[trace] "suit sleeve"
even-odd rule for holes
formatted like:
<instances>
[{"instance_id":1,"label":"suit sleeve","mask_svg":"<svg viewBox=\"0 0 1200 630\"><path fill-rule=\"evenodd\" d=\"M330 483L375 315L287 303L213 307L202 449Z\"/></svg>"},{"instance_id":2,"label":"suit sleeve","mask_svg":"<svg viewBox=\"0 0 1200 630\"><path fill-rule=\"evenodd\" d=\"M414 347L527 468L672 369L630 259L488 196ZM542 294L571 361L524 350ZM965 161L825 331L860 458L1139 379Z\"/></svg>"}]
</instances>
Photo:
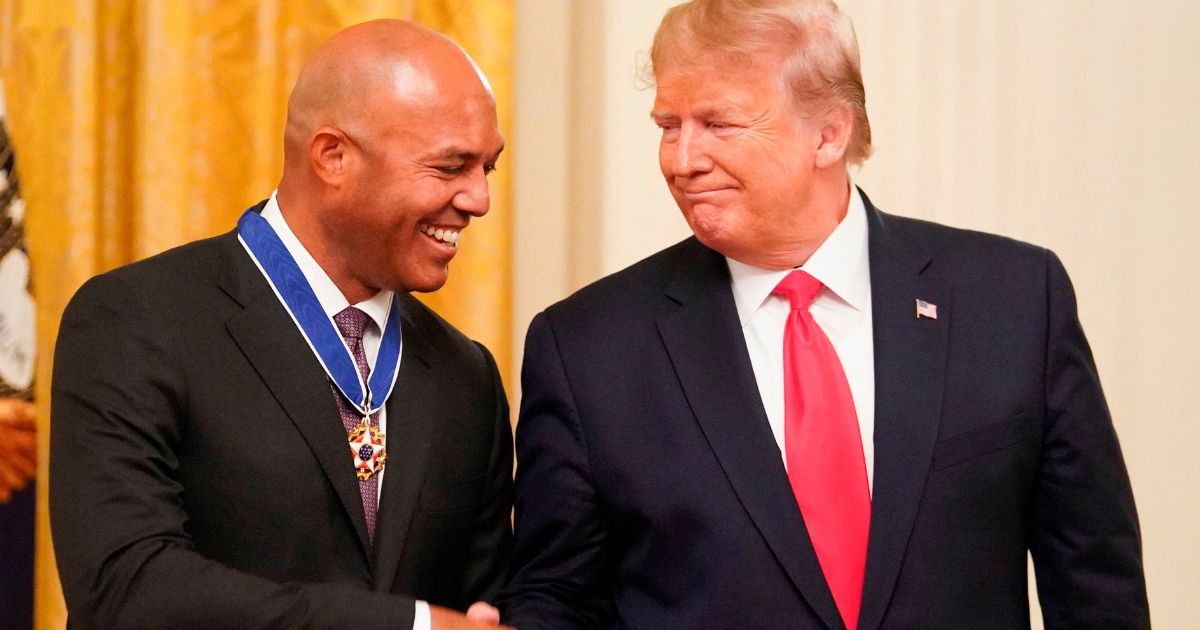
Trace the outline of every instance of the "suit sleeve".
<instances>
[{"instance_id":1,"label":"suit sleeve","mask_svg":"<svg viewBox=\"0 0 1200 630\"><path fill-rule=\"evenodd\" d=\"M503 622L525 630L560 630L609 627L612 621L611 570L604 551L607 530L601 503L592 483L584 434L552 327L544 313L533 319L527 337L522 376L522 399L516 442L518 463L515 492L515 546L512 576L499 602Z\"/></svg>"},{"instance_id":2,"label":"suit sleeve","mask_svg":"<svg viewBox=\"0 0 1200 630\"><path fill-rule=\"evenodd\" d=\"M360 583L277 583L232 569L196 553L185 529L186 516L181 498L185 490L177 480L178 452L185 433L186 386L177 362L188 353L175 347L140 290L110 274L86 283L66 309L56 347L52 394L50 498L52 532L63 589L74 628L342 628L368 610L372 627L412 628L414 603L410 598L370 592Z\"/></svg>"},{"instance_id":3,"label":"suit sleeve","mask_svg":"<svg viewBox=\"0 0 1200 630\"><path fill-rule=\"evenodd\" d=\"M1031 541L1039 598L1046 628L1149 628L1149 615L1142 564L1140 535L1130 482L1090 349L1078 320L1073 289L1060 260L1048 252L1047 279L1049 323L1046 369L1046 418L1042 462L1032 504Z\"/></svg>"}]
</instances>

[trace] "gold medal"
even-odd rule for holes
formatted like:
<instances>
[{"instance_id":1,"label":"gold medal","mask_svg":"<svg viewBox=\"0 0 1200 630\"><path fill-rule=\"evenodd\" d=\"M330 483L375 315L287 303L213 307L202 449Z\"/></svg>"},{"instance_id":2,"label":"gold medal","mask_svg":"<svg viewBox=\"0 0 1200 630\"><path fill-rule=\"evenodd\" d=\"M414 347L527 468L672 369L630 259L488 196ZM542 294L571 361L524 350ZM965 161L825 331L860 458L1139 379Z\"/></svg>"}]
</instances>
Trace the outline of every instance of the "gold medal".
<instances>
[{"instance_id":1,"label":"gold medal","mask_svg":"<svg viewBox=\"0 0 1200 630\"><path fill-rule=\"evenodd\" d=\"M385 466L387 457L385 443L385 436L378 427L371 424L368 418L364 419L348 433L348 441L357 477L361 481L366 481L374 474L382 470Z\"/></svg>"}]
</instances>

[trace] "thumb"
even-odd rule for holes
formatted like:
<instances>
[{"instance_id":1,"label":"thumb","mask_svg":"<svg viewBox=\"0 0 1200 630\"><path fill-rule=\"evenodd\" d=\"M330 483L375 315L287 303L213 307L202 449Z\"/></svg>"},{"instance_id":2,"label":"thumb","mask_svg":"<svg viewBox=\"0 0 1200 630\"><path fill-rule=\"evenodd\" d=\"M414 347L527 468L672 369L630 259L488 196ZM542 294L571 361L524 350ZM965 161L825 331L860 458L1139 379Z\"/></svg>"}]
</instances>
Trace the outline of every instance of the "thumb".
<instances>
[{"instance_id":1,"label":"thumb","mask_svg":"<svg viewBox=\"0 0 1200 630\"><path fill-rule=\"evenodd\" d=\"M466 617L470 620L477 622L493 624L499 624L500 620L500 615L498 609L488 603L480 601L475 603L470 606L466 613Z\"/></svg>"}]
</instances>

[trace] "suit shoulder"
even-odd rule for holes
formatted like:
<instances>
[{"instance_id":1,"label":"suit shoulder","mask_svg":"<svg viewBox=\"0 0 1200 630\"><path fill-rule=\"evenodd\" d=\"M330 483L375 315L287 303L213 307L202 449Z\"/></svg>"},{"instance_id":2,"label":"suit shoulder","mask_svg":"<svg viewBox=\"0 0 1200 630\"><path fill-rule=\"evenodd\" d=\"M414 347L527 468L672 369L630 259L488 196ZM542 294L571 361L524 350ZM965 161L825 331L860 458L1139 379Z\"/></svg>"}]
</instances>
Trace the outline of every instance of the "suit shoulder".
<instances>
[{"instance_id":1,"label":"suit shoulder","mask_svg":"<svg viewBox=\"0 0 1200 630\"><path fill-rule=\"evenodd\" d=\"M220 248L230 246L230 240L236 246L236 235L228 233L223 235L194 241L96 275L84 282L71 300L71 304L88 303L105 299L129 299L135 295L150 298L157 295L167 300L179 292L185 292L201 278L215 277L219 270Z\"/></svg>"},{"instance_id":2,"label":"suit shoulder","mask_svg":"<svg viewBox=\"0 0 1200 630\"><path fill-rule=\"evenodd\" d=\"M547 314L556 319L586 317L620 318L624 315L654 311L663 298L665 289L682 271L716 263L725 264L723 258L697 241L694 237L690 237L621 270L596 280L546 309Z\"/></svg>"},{"instance_id":3,"label":"suit shoulder","mask_svg":"<svg viewBox=\"0 0 1200 630\"><path fill-rule=\"evenodd\" d=\"M222 234L189 242L139 260L118 267L93 277L80 288L82 294L95 289L113 289L126 285L142 288L165 295L175 295L191 290L198 282L211 284L220 272L222 256L234 250L240 255L244 250L238 239L237 229L235 228ZM268 201L264 200L251 207L249 211L259 212Z\"/></svg>"},{"instance_id":4,"label":"suit shoulder","mask_svg":"<svg viewBox=\"0 0 1200 630\"><path fill-rule=\"evenodd\" d=\"M494 360L490 352L483 344L470 338L421 301L406 292L400 296L400 300L402 316L411 322L414 332L422 336L422 343L427 343L441 354L450 354L467 358L471 364L481 366L494 365Z\"/></svg>"},{"instance_id":5,"label":"suit shoulder","mask_svg":"<svg viewBox=\"0 0 1200 630\"><path fill-rule=\"evenodd\" d=\"M1049 260L1058 263L1055 254L1046 248L1010 237L976 230L953 227L925 220L884 215L888 228L904 235L909 240L923 243L934 256L935 264L940 272L964 278L976 277L981 274L989 276L1000 274L1008 278L1025 277L1032 273L1043 274Z\"/></svg>"}]
</instances>

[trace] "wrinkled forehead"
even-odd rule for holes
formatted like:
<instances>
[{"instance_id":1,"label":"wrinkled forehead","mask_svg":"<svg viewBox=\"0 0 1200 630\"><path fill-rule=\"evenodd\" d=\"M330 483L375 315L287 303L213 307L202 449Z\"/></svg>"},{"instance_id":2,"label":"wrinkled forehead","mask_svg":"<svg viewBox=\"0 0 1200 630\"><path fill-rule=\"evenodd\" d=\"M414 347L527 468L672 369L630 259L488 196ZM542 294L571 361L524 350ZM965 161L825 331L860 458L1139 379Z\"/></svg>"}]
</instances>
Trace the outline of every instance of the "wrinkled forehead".
<instances>
[{"instance_id":1,"label":"wrinkled forehead","mask_svg":"<svg viewBox=\"0 0 1200 630\"><path fill-rule=\"evenodd\" d=\"M451 55L438 58L393 55L369 69L347 104L351 110L359 113L370 122L378 122L382 127L393 128L399 120L409 125L431 125L433 120L450 116L462 119L479 118L494 120L496 116L494 98L478 69L465 54L455 51Z\"/></svg>"},{"instance_id":2,"label":"wrinkled forehead","mask_svg":"<svg viewBox=\"0 0 1200 630\"><path fill-rule=\"evenodd\" d=\"M658 86L665 80L701 80L711 77L736 78L750 70L771 69L776 76L782 76L784 64L788 57L787 52L782 46L762 42L736 47L713 47L702 41L685 40L666 48L655 58L648 77L653 85Z\"/></svg>"},{"instance_id":3,"label":"wrinkled forehead","mask_svg":"<svg viewBox=\"0 0 1200 630\"><path fill-rule=\"evenodd\" d=\"M379 137L393 139L402 139L424 145L439 145L443 143L466 144L483 153L489 152L491 146L503 144L495 102L491 95L477 83L474 89L466 89L460 85L447 86L435 83L421 86L421 92L408 92L389 101L385 100L382 107L377 108L371 118Z\"/></svg>"},{"instance_id":4,"label":"wrinkled forehead","mask_svg":"<svg viewBox=\"0 0 1200 630\"><path fill-rule=\"evenodd\" d=\"M697 51L695 55L677 58L666 64L655 69L654 83L656 101L681 92L692 94L726 90L730 87L747 88L757 92L766 87L783 89L785 85L782 57L774 53L762 52L733 55L708 51Z\"/></svg>"}]
</instances>

